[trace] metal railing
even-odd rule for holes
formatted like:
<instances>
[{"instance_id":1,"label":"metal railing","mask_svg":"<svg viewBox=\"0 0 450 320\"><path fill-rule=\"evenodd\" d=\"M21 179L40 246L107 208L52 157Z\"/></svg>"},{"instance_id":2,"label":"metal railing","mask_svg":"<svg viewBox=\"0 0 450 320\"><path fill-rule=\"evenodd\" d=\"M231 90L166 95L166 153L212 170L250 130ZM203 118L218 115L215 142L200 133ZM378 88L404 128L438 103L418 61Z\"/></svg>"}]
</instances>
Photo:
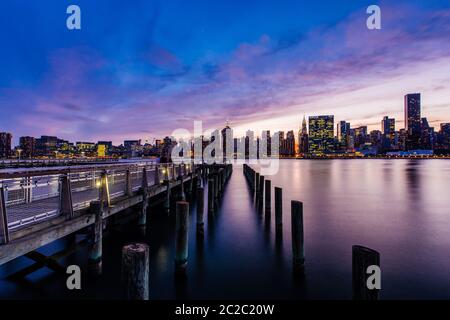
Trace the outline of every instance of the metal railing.
<instances>
[{"instance_id":1,"label":"metal railing","mask_svg":"<svg viewBox=\"0 0 450 320\"><path fill-rule=\"evenodd\" d=\"M195 168L193 164L182 164L178 165L170 164L140 163L133 164L128 163L124 164L112 164L101 166L94 166L72 167L62 169L44 168L27 171L19 169L0 173L0 199L3 204L0 207L0 244L8 242L7 236L11 231L52 218L64 215L69 219L73 216L73 212L89 207L92 201L102 199L106 191L108 203L122 196L131 196L143 187L143 181L147 181L147 187L161 183L165 180L175 180L194 172Z\"/></svg>"}]
</instances>

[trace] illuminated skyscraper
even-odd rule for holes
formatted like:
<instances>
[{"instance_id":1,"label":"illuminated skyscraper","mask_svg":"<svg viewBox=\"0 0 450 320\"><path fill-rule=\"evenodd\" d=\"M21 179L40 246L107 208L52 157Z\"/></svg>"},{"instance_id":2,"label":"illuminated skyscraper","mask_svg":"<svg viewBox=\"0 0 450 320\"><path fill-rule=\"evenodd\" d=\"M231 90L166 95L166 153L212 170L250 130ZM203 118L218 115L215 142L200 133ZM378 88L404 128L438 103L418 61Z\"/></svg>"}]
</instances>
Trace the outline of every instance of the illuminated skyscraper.
<instances>
[{"instance_id":1,"label":"illuminated skyscraper","mask_svg":"<svg viewBox=\"0 0 450 320\"><path fill-rule=\"evenodd\" d=\"M308 136L307 125L305 115L303 118L301 130L299 132L298 142L299 144L299 152L300 154L304 154L308 153L309 148L308 147Z\"/></svg>"},{"instance_id":2,"label":"illuminated skyscraper","mask_svg":"<svg viewBox=\"0 0 450 320\"><path fill-rule=\"evenodd\" d=\"M334 115L325 115L323 116L317 116L309 117L309 153L319 155L326 153L334 153Z\"/></svg>"},{"instance_id":3,"label":"illuminated skyscraper","mask_svg":"<svg viewBox=\"0 0 450 320\"><path fill-rule=\"evenodd\" d=\"M421 127L421 98L420 93L414 93L405 95L404 100L405 129L407 134L406 148L409 150L420 149Z\"/></svg>"}]
</instances>

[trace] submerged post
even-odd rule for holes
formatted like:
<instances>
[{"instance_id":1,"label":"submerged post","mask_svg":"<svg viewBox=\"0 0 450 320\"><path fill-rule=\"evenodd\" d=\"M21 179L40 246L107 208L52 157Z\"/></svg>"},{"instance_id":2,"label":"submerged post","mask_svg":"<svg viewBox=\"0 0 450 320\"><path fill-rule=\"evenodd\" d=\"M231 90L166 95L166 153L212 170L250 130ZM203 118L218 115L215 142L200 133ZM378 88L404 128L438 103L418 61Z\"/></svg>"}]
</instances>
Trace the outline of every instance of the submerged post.
<instances>
[{"instance_id":1,"label":"submerged post","mask_svg":"<svg viewBox=\"0 0 450 320\"><path fill-rule=\"evenodd\" d=\"M175 263L175 269L176 273L183 273L186 271L188 260L188 245L189 207L189 203L184 201L180 201L176 203L176 245L175 252L176 250Z\"/></svg>"},{"instance_id":2,"label":"submerged post","mask_svg":"<svg viewBox=\"0 0 450 320\"><path fill-rule=\"evenodd\" d=\"M295 272L304 272L304 264L305 260L304 249L304 237L303 214L303 203L299 201L291 201L291 222L292 242L293 264L293 268Z\"/></svg>"},{"instance_id":3,"label":"submerged post","mask_svg":"<svg viewBox=\"0 0 450 320\"><path fill-rule=\"evenodd\" d=\"M366 272L370 266L375 266L379 268L380 264L380 254L376 251L372 249L357 245L352 246L352 275L353 297L354 300L378 300L379 289L369 289L367 281L370 274Z\"/></svg>"},{"instance_id":4,"label":"submerged post","mask_svg":"<svg viewBox=\"0 0 450 320\"><path fill-rule=\"evenodd\" d=\"M89 257L89 269L92 274L97 275L102 274L102 242L103 222L104 202L96 200L91 202L90 206L92 211L95 215L95 219L94 228L93 232L92 245Z\"/></svg>"},{"instance_id":5,"label":"submerged post","mask_svg":"<svg viewBox=\"0 0 450 320\"><path fill-rule=\"evenodd\" d=\"M276 229L281 231L282 227L282 188L276 187L275 188L275 211Z\"/></svg>"},{"instance_id":6,"label":"submerged post","mask_svg":"<svg viewBox=\"0 0 450 320\"><path fill-rule=\"evenodd\" d=\"M122 248L122 281L124 286L126 298L132 300L149 300L149 248L147 244L137 243L127 245Z\"/></svg>"},{"instance_id":7,"label":"submerged post","mask_svg":"<svg viewBox=\"0 0 450 320\"><path fill-rule=\"evenodd\" d=\"M265 210L266 212L270 212L271 210L271 180L265 180Z\"/></svg>"},{"instance_id":8,"label":"submerged post","mask_svg":"<svg viewBox=\"0 0 450 320\"><path fill-rule=\"evenodd\" d=\"M204 234L204 221L203 217L204 207L204 191L203 187L201 187L197 189L197 235L202 237Z\"/></svg>"}]
</instances>

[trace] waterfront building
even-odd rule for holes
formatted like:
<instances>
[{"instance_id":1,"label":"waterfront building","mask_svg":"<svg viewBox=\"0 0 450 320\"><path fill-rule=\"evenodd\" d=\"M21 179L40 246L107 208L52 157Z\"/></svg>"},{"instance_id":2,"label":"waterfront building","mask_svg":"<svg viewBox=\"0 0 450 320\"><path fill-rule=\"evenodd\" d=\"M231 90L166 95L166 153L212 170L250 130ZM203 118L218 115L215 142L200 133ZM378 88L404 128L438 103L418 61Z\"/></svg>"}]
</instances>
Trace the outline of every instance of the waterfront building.
<instances>
[{"instance_id":1,"label":"waterfront building","mask_svg":"<svg viewBox=\"0 0 450 320\"><path fill-rule=\"evenodd\" d=\"M36 141L37 140L33 137L28 136L24 136L19 138L19 146L22 151L21 152L21 157L26 158L31 158L35 157Z\"/></svg>"},{"instance_id":2,"label":"waterfront building","mask_svg":"<svg viewBox=\"0 0 450 320\"><path fill-rule=\"evenodd\" d=\"M382 149L388 151L386 150L391 150L395 144L395 120L394 118L390 118L386 115L381 122L382 140Z\"/></svg>"},{"instance_id":3,"label":"waterfront building","mask_svg":"<svg viewBox=\"0 0 450 320\"><path fill-rule=\"evenodd\" d=\"M326 154L334 152L334 115L323 115L321 116L315 116L309 117L309 152L313 155L319 155Z\"/></svg>"}]
</instances>

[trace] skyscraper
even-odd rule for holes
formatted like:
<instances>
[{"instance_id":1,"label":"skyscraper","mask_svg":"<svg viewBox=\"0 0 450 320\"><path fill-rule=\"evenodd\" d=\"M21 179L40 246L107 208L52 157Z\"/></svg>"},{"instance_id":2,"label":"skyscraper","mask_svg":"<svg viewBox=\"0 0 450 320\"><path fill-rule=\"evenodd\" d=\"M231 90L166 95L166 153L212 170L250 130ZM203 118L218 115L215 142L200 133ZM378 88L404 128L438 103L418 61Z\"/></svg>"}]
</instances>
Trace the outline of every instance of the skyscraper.
<instances>
[{"instance_id":1,"label":"skyscraper","mask_svg":"<svg viewBox=\"0 0 450 320\"><path fill-rule=\"evenodd\" d=\"M405 129L407 135L406 146L407 150L420 149L421 125L421 97L420 93L414 93L405 95L404 100Z\"/></svg>"},{"instance_id":2,"label":"skyscraper","mask_svg":"<svg viewBox=\"0 0 450 320\"><path fill-rule=\"evenodd\" d=\"M12 133L2 132L0 134L0 158L7 158L11 156L11 149Z\"/></svg>"},{"instance_id":3,"label":"skyscraper","mask_svg":"<svg viewBox=\"0 0 450 320\"><path fill-rule=\"evenodd\" d=\"M385 116L382 121L381 124L382 138L382 142L383 150L389 150L394 146L395 142L395 120L394 118L390 118L387 116Z\"/></svg>"},{"instance_id":4,"label":"skyscraper","mask_svg":"<svg viewBox=\"0 0 450 320\"><path fill-rule=\"evenodd\" d=\"M301 130L299 130L299 136L298 140L299 146L299 152L300 154L304 154L308 153L309 148L308 147L308 136L307 125L305 115L303 118Z\"/></svg>"},{"instance_id":5,"label":"skyscraper","mask_svg":"<svg viewBox=\"0 0 450 320\"><path fill-rule=\"evenodd\" d=\"M309 153L317 155L334 152L334 115L324 115L322 116L317 116L309 117Z\"/></svg>"}]
</instances>

